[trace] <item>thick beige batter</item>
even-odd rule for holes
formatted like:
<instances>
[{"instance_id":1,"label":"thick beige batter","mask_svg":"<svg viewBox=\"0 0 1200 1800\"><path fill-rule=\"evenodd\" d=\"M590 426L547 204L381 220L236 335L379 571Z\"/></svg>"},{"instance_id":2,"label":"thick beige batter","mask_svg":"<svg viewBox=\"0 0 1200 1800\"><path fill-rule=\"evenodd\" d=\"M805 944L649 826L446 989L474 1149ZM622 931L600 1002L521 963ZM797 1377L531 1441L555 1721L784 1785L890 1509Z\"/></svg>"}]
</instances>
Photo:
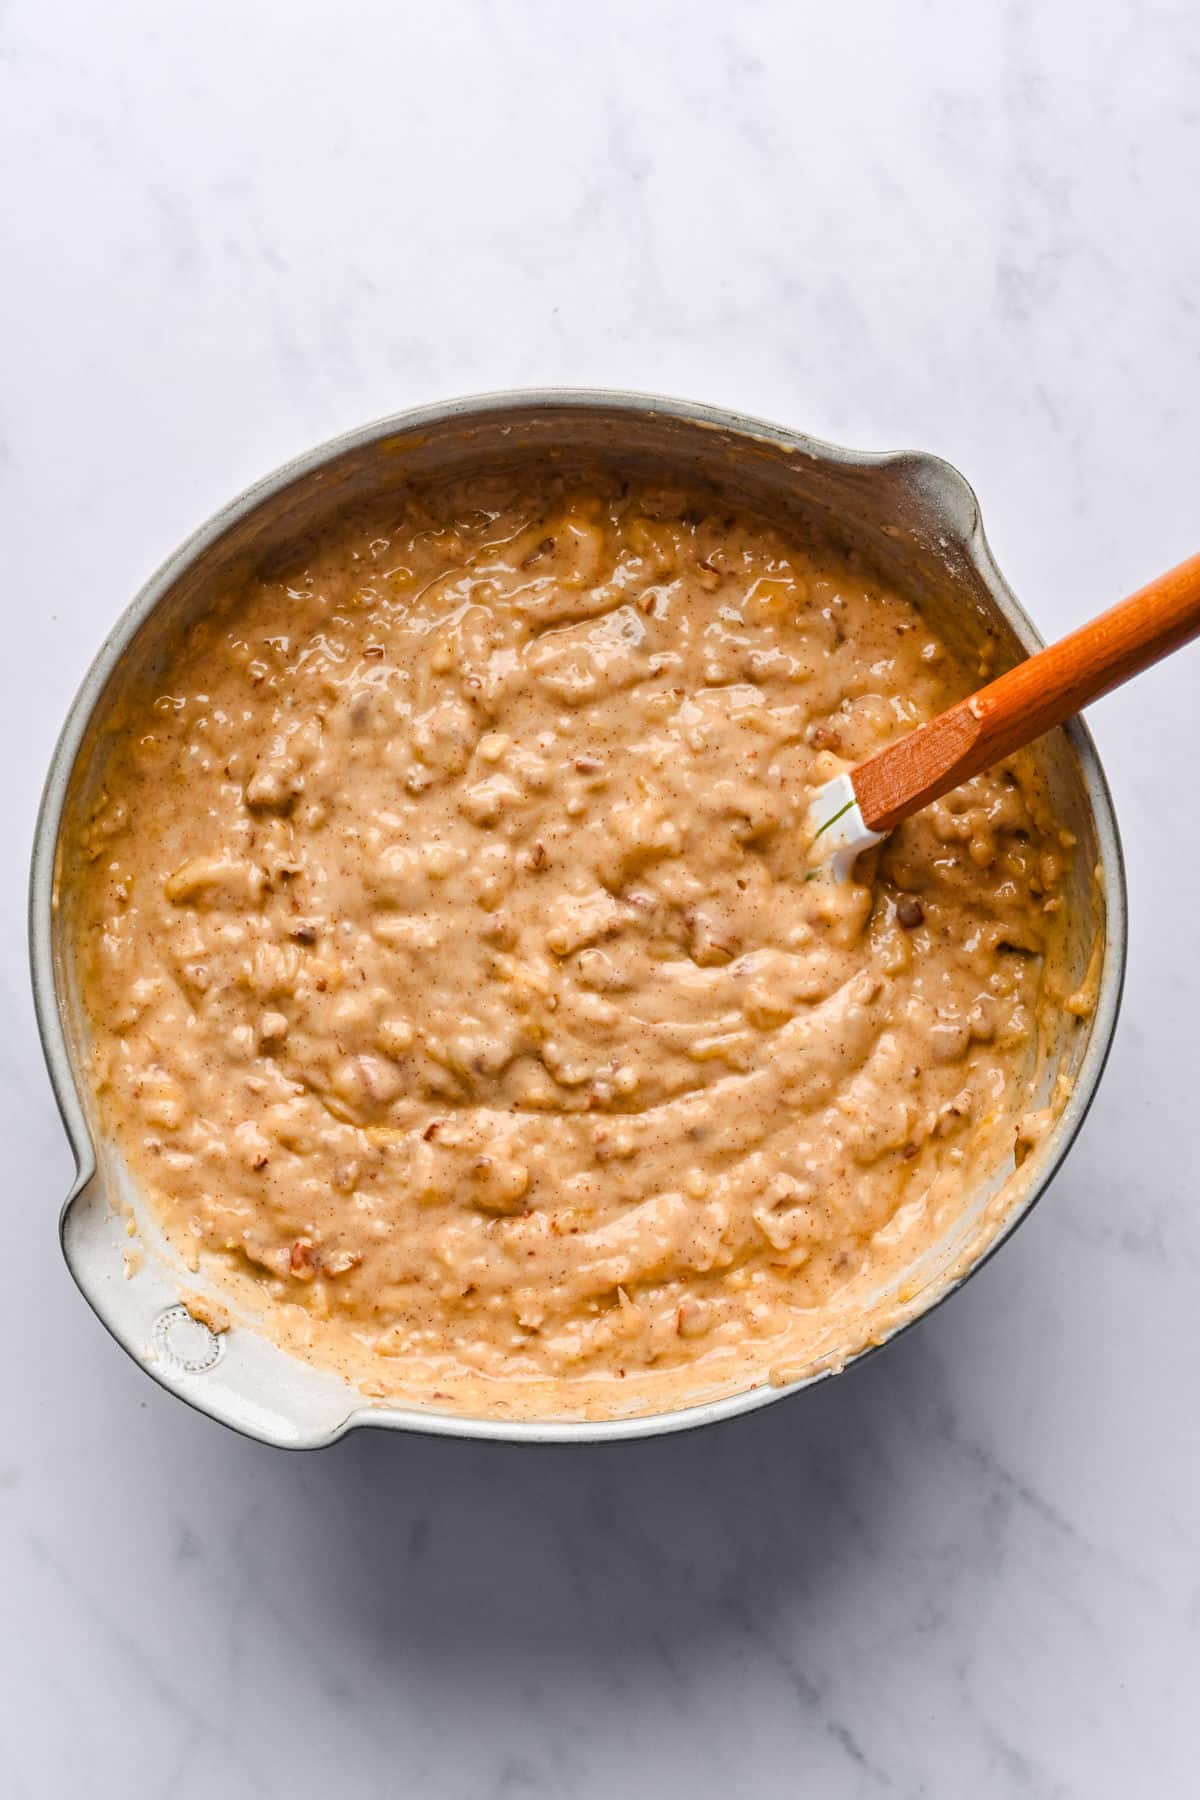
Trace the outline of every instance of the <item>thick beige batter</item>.
<instances>
[{"instance_id":1,"label":"thick beige batter","mask_svg":"<svg viewBox=\"0 0 1200 1800\"><path fill-rule=\"evenodd\" d=\"M491 482L434 498L413 494L297 553L294 567L227 600L194 631L160 684L129 702L81 852L81 968L102 1106L185 1260L237 1289L252 1275L279 1330L380 1392L501 1411L621 1412L756 1379L831 1349L831 1319L853 1348L853 1298L913 1260L981 1165L1001 1162L1034 1089L1036 1024L1066 838L1046 816L1032 760L1019 757L908 824L842 888L811 867L804 820L813 788L969 689L981 671L958 668L913 607L853 563L687 494L642 490L599 474L522 491Z\"/></svg>"}]
</instances>

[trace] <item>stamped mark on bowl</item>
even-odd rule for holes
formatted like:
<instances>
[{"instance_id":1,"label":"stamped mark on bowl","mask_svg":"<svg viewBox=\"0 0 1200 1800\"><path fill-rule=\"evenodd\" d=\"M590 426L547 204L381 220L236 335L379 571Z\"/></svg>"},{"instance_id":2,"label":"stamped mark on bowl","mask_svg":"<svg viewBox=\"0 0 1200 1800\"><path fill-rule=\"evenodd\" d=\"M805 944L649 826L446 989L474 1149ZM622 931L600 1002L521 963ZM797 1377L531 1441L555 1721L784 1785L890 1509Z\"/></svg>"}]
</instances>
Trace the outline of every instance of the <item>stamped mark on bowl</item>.
<instances>
[{"instance_id":1,"label":"stamped mark on bowl","mask_svg":"<svg viewBox=\"0 0 1200 1800\"><path fill-rule=\"evenodd\" d=\"M194 1318L184 1305L178 1304L168 1308L159 1315L154 1324L153 1337L155 1350L164 1363L184 1373L199 1374L211 1370L220 1359L223 1347L221 1337L201 1321Z\"/></svg>"}]
</instances>

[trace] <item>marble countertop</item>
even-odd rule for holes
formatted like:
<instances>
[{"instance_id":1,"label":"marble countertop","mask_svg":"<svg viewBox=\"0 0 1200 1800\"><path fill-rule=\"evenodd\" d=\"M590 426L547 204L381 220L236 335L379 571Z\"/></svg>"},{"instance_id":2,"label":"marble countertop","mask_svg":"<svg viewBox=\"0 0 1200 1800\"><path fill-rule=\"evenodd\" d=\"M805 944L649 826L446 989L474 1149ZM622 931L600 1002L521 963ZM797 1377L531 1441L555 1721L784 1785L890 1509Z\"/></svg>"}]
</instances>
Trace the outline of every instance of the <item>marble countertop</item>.
<instances>
[{"instance_id":1,"label":"marble countertop","mask_svg":"<svg viewBox=\"0 0 1200 1800\"><path fill-rule=\"evenodd\" d=\"M968 1291L878 1359L807 1396L706 1434L641 1445L540 1451L370 1436L310 1457L273 1452L227 1434L156 1390L96 1325L60 1265L53 1221L70 1172L35 1035L22 940L26 856L42 774L64 709L107 625L150 568L223 499L295 451L367 417L446 395L527 383L612 384L710 398L863 447L922 446L947 454L976 484L1000 564L1051 635L1198 547L1200 15L1190 4L847 6L456 0L441 4L12 0L0 10L0 155L5 251L0 297L0 491L4 611L0 1105L7 1170L0 1491L0 1790L7 1796L418 1796L421 1800L921 1796L1186 1796L1200 1791L1200 1209L1195 1188L1198 808L1171 790L1194 765L1200 650L1193 649L1093 710L1128 849L1133 931L1125 1012L1102 1096L1052 1195Z\"/></svg>"}]
</instances>

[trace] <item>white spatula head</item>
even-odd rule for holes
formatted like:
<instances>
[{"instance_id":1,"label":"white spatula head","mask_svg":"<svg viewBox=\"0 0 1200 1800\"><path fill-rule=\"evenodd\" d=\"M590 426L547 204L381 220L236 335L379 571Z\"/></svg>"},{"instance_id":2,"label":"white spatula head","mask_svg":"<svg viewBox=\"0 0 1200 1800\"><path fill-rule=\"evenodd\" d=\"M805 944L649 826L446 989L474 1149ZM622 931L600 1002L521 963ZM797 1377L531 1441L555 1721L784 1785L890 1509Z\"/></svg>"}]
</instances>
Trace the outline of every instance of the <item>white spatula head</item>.
<instances>
[{"instance_id":1,"label":"white spatula head","mask_svg":"<svg viewBox=\"0 0 1200 1800\"><path fill-rule=\"evenodd\" d=\"M856 858L863 852L882 842L886 834L870 830L864 821L850 775L843 773L833 778L817 790L811 803L808 817L811 836L811 853L815 866L826 862L835 880L842 881L849 879Z\"/></svg>"}]
</instances>

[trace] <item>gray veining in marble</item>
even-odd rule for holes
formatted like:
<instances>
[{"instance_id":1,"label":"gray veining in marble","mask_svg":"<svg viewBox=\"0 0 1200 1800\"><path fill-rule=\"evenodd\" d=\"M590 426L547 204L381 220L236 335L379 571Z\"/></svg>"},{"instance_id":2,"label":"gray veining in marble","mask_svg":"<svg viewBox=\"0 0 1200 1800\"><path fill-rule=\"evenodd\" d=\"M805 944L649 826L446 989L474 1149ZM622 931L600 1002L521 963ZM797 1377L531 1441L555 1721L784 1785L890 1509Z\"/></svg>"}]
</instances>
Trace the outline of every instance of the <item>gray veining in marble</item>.
<instances>
[{"instance_id":1,"label":"gray veining in marble","mask_svg":"<svg viewBox=\"0 0 1200 1800\"><path fill-rule=\"evenodd\" d=\"M25 860L41 773L67 700L111 617L154 563L220 501L295 450L366 417L451 393L553 381L648 387L733 404L863 448L915 444L948 454L977 484L1000 563L1045 630L1058 632L1198 546L1200 15L1191 4L742 3L236 0L9 0L0 6L0 510L4 605L0 1087L7 1194L0 1479L0 1792L7 1796L415 1796L422 1800L666 1800L1189 1796L1200 1791L1200 1435L1200 1221L1194 1159L1199 851L1186 831L1162 843L1164 769L1193 765L1200 650L1179 658L1093 711L1129 851L1133 927L1126 1011L1101 1099L1059 1183L1020 1235L962 1296L881 1358L791 1404L700 1436L642 1445L543 1451L374 1438L301 1459L238 1441L157 1392L109 1342L70 1288L53 1235L68 1164L34 1038L22 945Z\"/></svg>"}]
</instances>

